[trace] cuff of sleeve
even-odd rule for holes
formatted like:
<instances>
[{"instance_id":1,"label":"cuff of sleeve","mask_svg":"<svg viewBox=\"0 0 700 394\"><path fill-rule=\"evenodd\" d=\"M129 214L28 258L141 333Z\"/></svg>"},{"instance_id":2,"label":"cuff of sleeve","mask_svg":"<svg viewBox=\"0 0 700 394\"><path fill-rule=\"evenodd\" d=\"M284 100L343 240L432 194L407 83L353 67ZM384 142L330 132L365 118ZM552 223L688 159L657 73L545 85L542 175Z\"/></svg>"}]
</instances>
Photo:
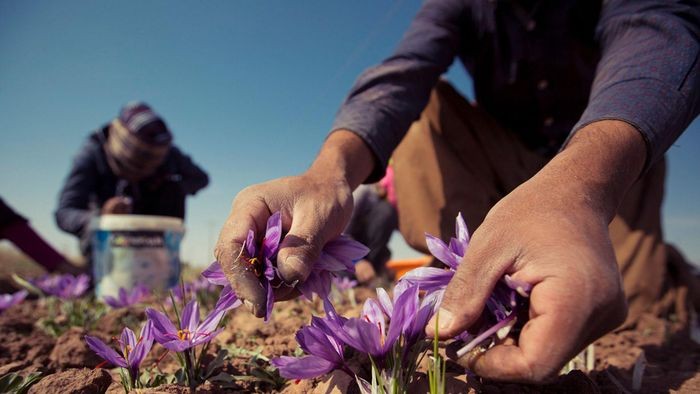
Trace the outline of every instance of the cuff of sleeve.
<instances>
[{"instance_id":1,"label":"cuff of sleeve","mask_svg":"<svg viewBox=\"0 0 700 394\"><path fill-rule=\"evenodd\" d=\"M574 134L584 127L592 123L603 120L619 120L628 123L637 129L644 139L647 146L647 156L644 171L659 160L682 132L691 119L690 115L688 100L684 95L664 82L656 79L635 79L614 83L599 91L590 101L580 120L573 128L562 148L566 146Z\"/></svg>"},{"instance_id":2,"label":"cuff of sleeve","mask_svg":"<svg viewBox=\"0 0 700 394\"><path fill-rule=\"evenodd\" d=\"M342 129L353 132L363 140L374 154L376 160L376 164L371 173L363 183L367 184L377 182L384 177L386 168L392 151L383 147L391 145L386 139L381 137L378 133L372 131L372 127L361 119L351 113L362 113L362 111L340 111L334 123L329 134Z\"/></svg>"}]
</instances>

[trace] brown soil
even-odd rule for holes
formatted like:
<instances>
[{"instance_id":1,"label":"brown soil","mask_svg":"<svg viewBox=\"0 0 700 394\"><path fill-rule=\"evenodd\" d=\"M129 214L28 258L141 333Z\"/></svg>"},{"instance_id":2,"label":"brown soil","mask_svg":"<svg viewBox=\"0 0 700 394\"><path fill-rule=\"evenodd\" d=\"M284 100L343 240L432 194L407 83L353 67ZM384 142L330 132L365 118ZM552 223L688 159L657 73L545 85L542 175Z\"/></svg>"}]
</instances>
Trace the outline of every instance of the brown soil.
<instances>
[{"instance_id":1,"label":"brown soil","mask_svg":"<svg viewBox=\"0 0 700 394\"><path fill-rule=\"evenodd\" d=\"M30 388L29 394L88 394L101 393L105 392L112 382L112 378L108 371L101 369L84 369L71 369L47 376Z\"/></svg>"},{"instance_id":2,"label":"brown soil","mask_svg":"<svg viewBox=\"0 0 700 394\"><path fill-rule=\"evenodd\" d=\"M637 361L643 353L646 360L640 392L700 392L700 345L690 340L686 329L674 321L644 316L634 328L609 334L595 343L595 369L587 373L576 370L560 377L550 385L534 386L488 382L465 376L456 364L449 364L448 392L520 393L558 392L577 393L618 393L633 392L633 375ZM9 372L27 373L40 370L48 375L34 387L32 392L104 392L109 386L109 392L117 393L122 391L116 371L71 368L93 367L102 361L86 347L84 340L85 331L74 327L55 340L34 325L46 312L38 301L27 301L0 314L0 330L4 338L0 343L0 375ZM251 362L251 355L257 352L266 357L293 354L297 346L294 336L299 327L308 324L311 314L322 314L321 303L296 300L277 304L269 324L253 317L242 308L232 311L225 331L217 337L208 352L208 359L214 358L219 349L226 348L232 357L222 370L228 374L251 376L254 371L266 365L263 361ZM339 372L320 379L287 383L283 393L349 393L358 392L352 379ZM125 323L143 319L143 309L119 309L109 312L98 324L98 329L90 333L106 340L120 331ZM252 381L237 381L235 385L226 389L215 383L209 383L199 388L198 392L207 393L234 392L273 392L271 384ZM157 364L162 371L173 372L177 367L176 360L171 356L160 359L166 351L156 344L143 365L147 369ZM357 289L358 303L352 307L347 301L337 304L338 311L347 316L359 314L364 299L375 294L373 290ZM176 385L164 385L157 388L144 390L143 393L186 393L189 389ZM426 380L424 376L419 376L411 392L425 392ZM357 360L359 366L367 361Z\"/></svg>"},{"instance_id":3,"label":"brown soil","mask_svg":"<svg viewBox=\"0 0 700 394\"><path fill-rule=\"evenodd\" d=\"M87 345L84 338L88 333L86 330L77 327L73 327L57 338L54 348L50 355L51 364L55 369L60 370L71 368L81 368L85 367L92 368L104 361L92 351ZM98 332L91 334L98 337L107 342L106 338Z\"/></svg>"}]
</instances>

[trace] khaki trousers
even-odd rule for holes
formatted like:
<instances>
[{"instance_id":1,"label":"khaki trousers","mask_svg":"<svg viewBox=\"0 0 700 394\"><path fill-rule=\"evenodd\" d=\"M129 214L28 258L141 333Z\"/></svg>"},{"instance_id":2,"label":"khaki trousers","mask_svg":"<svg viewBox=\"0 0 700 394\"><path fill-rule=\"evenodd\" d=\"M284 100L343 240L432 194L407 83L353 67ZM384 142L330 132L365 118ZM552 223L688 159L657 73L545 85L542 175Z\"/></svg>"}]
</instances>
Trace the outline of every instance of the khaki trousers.
<instances>
[{"instance_id":1,"label":"khaki trousers","mask_svg":"<svg viewBox=\"0 0 700 394\"><path fill-rule=\"evenodd\" d=\"M471 232L479 226L492 206L516 187L530 178L546 164L548 159L525 147L516 135L502 128L483 110L471 104L445 81L440 81L432 93L428 104L421 116L411 127L394 154L395 185L398 198L399 228L407 243L418 250L428 253L424 233L428 232L447 241L454 234L454 220L461 211ZM660 214L664 191L665 161L661 161L651 168L628 192L609 228L629 307L628 323L634 322L643 312L685 314L689 283L679 283L690 279L683 258L663 242Z\"/></svg>"}]
</instances>

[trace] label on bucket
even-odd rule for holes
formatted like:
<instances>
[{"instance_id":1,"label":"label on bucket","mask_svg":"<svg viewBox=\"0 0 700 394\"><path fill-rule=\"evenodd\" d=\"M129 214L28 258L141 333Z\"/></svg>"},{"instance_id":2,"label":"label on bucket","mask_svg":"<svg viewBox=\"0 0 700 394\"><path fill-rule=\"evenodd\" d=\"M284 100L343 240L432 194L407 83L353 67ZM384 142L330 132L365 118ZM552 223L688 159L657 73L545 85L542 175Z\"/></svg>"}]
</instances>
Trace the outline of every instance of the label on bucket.
<instances>
[{"instance_id":1,"label":"label on bucket","mask_svg":"<svg viewBox=\"0 0 700 394\"><path fill-rule=\"evenodd\" d=\"M118 231L96 230L93 235L93 267L98 298L107 295L117 296L120 287L130 289L139 284L144 285L155 290L163 290L176 285L180 274L179 247L182 236L182 232L168 231Z\"/></svg>"}]
</instances>

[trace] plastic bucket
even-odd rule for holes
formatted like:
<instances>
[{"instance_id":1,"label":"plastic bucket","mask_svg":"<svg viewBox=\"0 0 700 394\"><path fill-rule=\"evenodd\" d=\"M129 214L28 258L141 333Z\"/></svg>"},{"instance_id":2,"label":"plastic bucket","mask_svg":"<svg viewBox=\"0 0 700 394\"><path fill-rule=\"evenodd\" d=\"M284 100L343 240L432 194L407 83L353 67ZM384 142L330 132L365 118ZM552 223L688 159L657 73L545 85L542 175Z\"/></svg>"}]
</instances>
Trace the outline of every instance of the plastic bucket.
<instances>
[{"instance_id":1,"label":"plastic bucket","mask_svg":"<svg viewBox=\"0 0 700 394\"><path fill-rule=\"evenodd\" d=\"M176 285L180 274L179 248L184 232L182 219L171 217L140 215L102 215L91 222L93 275L97 298L107 295L116 296L120 288L130 289L139 284L155 290L163 290Z\"/></svg>"}]
</instances>

